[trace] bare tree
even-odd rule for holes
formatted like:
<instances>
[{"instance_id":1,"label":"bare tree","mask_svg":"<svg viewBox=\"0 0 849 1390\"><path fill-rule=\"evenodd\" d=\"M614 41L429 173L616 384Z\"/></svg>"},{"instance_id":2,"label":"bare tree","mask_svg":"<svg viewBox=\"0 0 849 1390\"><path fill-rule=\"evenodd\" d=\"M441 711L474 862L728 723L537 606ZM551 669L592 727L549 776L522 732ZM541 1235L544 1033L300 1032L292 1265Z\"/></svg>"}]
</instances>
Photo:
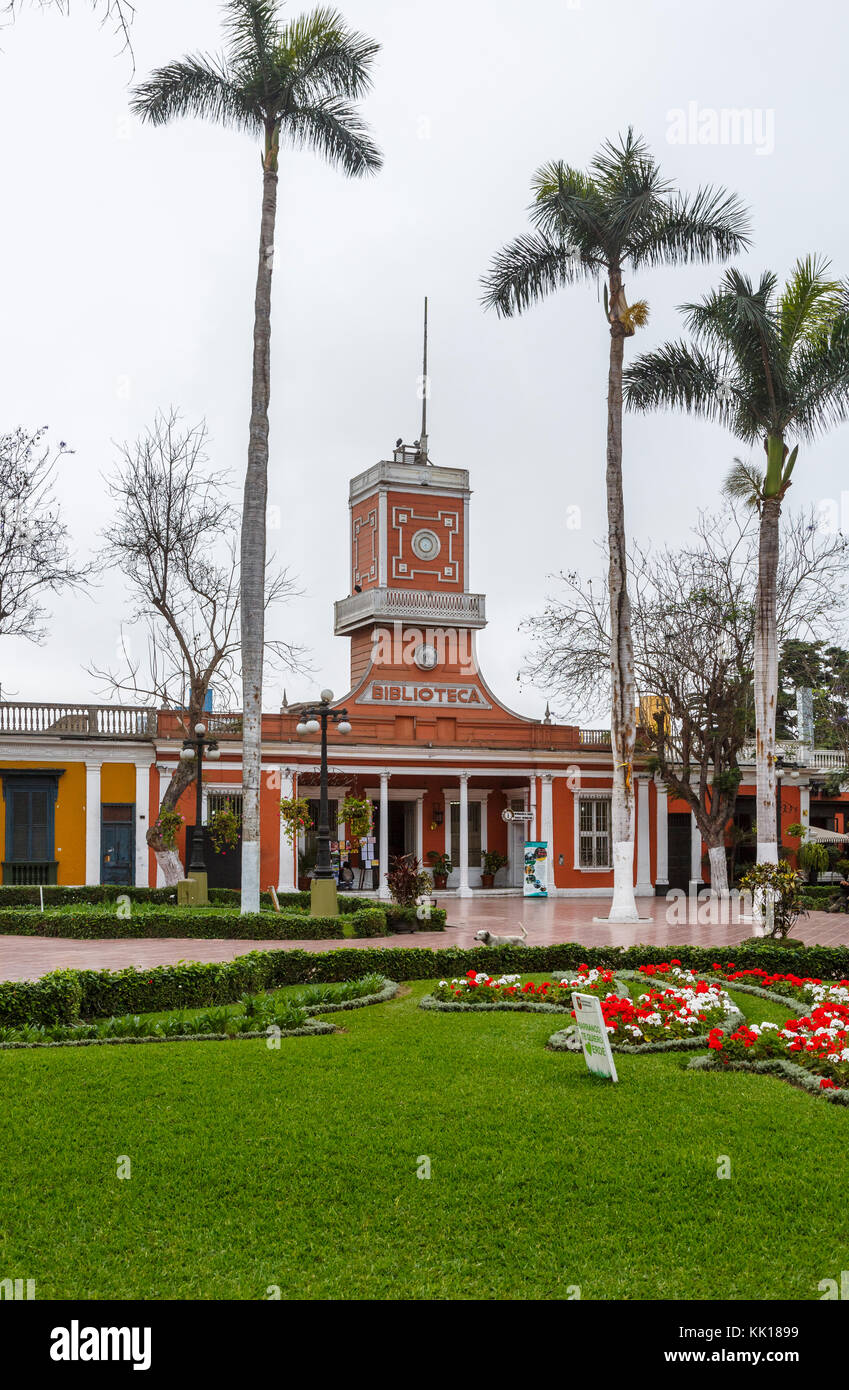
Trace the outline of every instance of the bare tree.
<instances>
[{"instance_id":1,"label":"bare tree","mask_svg":"<svg viewBox=\"0 0 849 1390\"><path fill-rule=\"evenodd\" d=\"M105 482L116 505L114 524L103 534L102 568L116 568L127 578L134 601L128 625L140 627L144 638L138 643L122 628L118 644L119 670L90 668L113 692L151 699L178 712L188 732L202 718L207 695L213 684L238 706L240 671L238 512L229 499L227 475L207 467L207 424L183 425L176 411L157 415L152 426L133 443L121 446L116 466ZM146 834L168 884L183 876L178 854L166 845L159 821ZM161 810L171 811L196 774L195 762L180 761L163 798ZM303 650L280 640L267 642L272 667L303 670ZM266 607L292 596L296 588L285 570L270 571L266 580Z\"/></svg>"},{"instance_id":2,"label":"bare tree","mask_svg":"<svg viewBox=\"0 0 849 1390\"><path fill-rule=\"evenodd\" d=\"M719 515L701 513L691 543L677 548L633 548L628 562L633 573L635 672L642 696L637 716L644 746L652 750L651 762L670 791L689 805L709 850L713 888L728 891L725 832L734 810L740 778L739 756L752 737L758 529L750 514L729 504ZM609 606L605 585L565 574L566 597L550 600L543 614L527 621L536 648L527 674L534 683L548 685L593 718L609 704ZM778 579L778 620L780 641L833 630L834 617L846 603L847 539L822 534L810 513L789 516Z\"/></svg>"},{"instance_id":3,"label":"bare tree","mask_svg":"<svg viewBox=\"0 0 849 1390\"><path fill-rule=\"evenodd\" d=\"M89 0L91 8L101 15L102 24L112 24L114 33L120 42L122 51L127 50L132 60L132 48L130 30L135 14L135 7L127 0ZM30 0L31 4L36 8L57 10L66 15L70 14L70 0ZM26 0L7 0L0 13L7 13L13 22Z\"/></svg>"},{"instance_id":4,"label":"bare tree","mask_svg":"<svg viewBox=\"0 0 849 1390\"><path fill-rule=\"evenodd\" d=\"M54 449L44 442L47 426L31 432L20 427L0 437L0 636L19 636L39 644L46 635L44 598L46 594L85 584L92 566L76 564L70 553L67 527L63 521L52 489L58 460L72 453L63 440Z\"/></svg>"}]
</instances>

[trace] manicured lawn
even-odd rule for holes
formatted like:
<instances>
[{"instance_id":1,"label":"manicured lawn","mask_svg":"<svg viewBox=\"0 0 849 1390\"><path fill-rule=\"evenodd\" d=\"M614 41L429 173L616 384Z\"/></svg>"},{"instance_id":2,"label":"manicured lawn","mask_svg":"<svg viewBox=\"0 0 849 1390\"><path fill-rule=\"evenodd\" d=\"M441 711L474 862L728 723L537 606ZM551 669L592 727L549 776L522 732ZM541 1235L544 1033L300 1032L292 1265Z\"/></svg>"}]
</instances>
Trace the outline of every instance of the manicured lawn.
<instances>
[{"instance_id":1,"label":"manicured lawn","mask_svg":"<svg viewBox=\"0 0 849 1390\"><path fill-rule=\"evenodd\" d=\"M277 1284L284 1298L564 1298L578 1284L584 1299L818 1299L817 1283L849 1267L849 1246L844 1217L848 1113L765 1076L686 1073L686 1055L619 1056L619 1087L588 1076L580 1057L544 1051L553 1018L535 1015L423 1013L414 1002L429 986L417 983L403 999L334 1017L347 1030L335 1036L286 1040L276 1052L262 1042L183 1043L0 1053L4 1140L0 1195L0 1277L36 1278L38 1298L263 1298ZM749 1016L780 1021L782 1008L738 993L735 1000ZM131 1180L115 1179L120 1154L132 1158ZM731 1156L731 1180L716 1179L718 1156ZM415 1177L420 1155L431 1157L431 1180Z\"/></svg>"}]
</instances>

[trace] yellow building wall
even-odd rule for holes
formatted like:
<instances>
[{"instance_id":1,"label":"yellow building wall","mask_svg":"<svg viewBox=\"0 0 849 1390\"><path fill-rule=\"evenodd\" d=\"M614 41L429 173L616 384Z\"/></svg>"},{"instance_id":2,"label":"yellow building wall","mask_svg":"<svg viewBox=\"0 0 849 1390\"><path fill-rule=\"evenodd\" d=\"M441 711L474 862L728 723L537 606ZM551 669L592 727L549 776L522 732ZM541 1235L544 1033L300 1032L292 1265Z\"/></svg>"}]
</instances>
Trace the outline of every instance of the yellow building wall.
<instances>
[{"instance_id":1,"label":"yellow building wall","mask_svg":"<svg viewBox=\"0 0 849 1390\"><path fill-rule=\"evenodd\" d=\"M57 880L59 884L76 885L85 883L85 793L86 771L84 762L38 762L28 761L1 761L0 768L24 771L35 769L54 769L60 766L64 768L64 774L58 778L58 793L55 811L55 850L58 863ZM5 859L5 799L0 799L0 845Z\"/></svg>"},{"instance_id":2,"label":"yellow building wall","mask_svg":"<svg viewBox=\"0 0 849 1390\"><path fill-rule=\"evenodd\" d=\"M135 803L136 795L135 766L131 763L112 763L101 766L101 803ZM147 807L143 813L147 815Z\"/></svg>"}]
</instances>

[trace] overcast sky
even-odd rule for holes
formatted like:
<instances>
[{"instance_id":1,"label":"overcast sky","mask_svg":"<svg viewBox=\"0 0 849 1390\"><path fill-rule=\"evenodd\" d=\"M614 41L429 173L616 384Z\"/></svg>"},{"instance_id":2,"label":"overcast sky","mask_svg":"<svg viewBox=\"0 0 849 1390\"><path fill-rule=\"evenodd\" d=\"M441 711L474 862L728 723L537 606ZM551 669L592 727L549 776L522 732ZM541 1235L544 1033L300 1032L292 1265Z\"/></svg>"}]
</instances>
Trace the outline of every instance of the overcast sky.
<instances>
[{"instance_id":1,"label":"overcast sky","mask_svg":"<svg viewBox=\"0 0 849 1390\"><path fill-rule=\"evenodd\" d=\"M332 602L348 593L348 479L387 454L397 436L417 437L422 297L430 298L430 443L433 462L471 470L471 589L487 594L489 625L478 643L484 676L507 704L538 718L545 695L516 683L527 642L517 624L542 605L558 569L599 570L595 540L605 533L604 475L608 333L602 309L590 287L564 291L514 321L502 322L479 307L479 278L499 245L526 229L530 178L540 164L558 157L582 167L604 140L633 124L683 190L717 182L742 195L751 208L755 240L746 268L786 274L796 256L818 250L849 275L849 198L844 191L847 12L840 0L714 0L706 7L661 0L403 0L341 0L345 18L383 44L366 112L386 156L383 172L367 181L349 181L308 153L281 157L273 306L270 500L283 519L268 541L299 579L305 596L271 615L270 633L312 647L315 679L286 679L290 700L329 684L340 695L348 689L348 643L332 635ZM111 513L100 477L114 459L114 442L133 438L169 404L209 424L211 458L241 485L247 444L253 303L261 180L258 148L250 138L192 121L144 130L127 112L130 61L81 0L72 0L70 18L28 9L0 38L0 186L3 192L0 431L43 424L77 451L63 461L58 490L78 555L91 556ZM738 444L721 430L676 415L625 419L626 523L634 538L672 541L691 525L699 507L712 507ZM4 697L57 701L95 698L101 693L83 666L112 662L128 597L115 579L84 596L55 599L46 645L2 639L0 675ZM137 0L133 36L137 76L190 50L220 47L220 7L211 0ZM652 317L627 350L647 350L681 331L676 305L698 296L718 278L715 266L646 273L628 284L629 299L647 297ZM849 488L846 426L800 454L790 500L813 504ZM749 108L756 114L751 145L681 143L673 116L694 102L698 111ZM280 682L269 683L265 707L279 708ZM567 529L568 507L580 507L581 528Z\"/></svg>"}]
</instances>

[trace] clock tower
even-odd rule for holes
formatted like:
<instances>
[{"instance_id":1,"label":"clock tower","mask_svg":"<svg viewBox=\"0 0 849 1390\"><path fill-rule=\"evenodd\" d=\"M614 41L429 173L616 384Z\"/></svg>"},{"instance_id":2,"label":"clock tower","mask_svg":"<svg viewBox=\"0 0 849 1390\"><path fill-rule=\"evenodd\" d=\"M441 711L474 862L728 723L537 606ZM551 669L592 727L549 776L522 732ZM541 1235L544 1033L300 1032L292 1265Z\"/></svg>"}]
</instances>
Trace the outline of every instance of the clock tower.
<instances>
[{"instance_id":1,"label":"clock tower","mask_svg":"<svg viewBox=\"0 0 849 1390\"><path fill-rule=\"evenodd\" d=\"M458 670L468 673L474 664L474 632L486 625L484 595L469 592L469 475L466 469L436 466L428 460L426 434L411 447L398 441L390 457L357 475L350 483L351 595L335 603L335 633L351 639L351 688L355 691L367 674L383 669L397 674L457 677Z\"/></svg>"}]
</instances>

